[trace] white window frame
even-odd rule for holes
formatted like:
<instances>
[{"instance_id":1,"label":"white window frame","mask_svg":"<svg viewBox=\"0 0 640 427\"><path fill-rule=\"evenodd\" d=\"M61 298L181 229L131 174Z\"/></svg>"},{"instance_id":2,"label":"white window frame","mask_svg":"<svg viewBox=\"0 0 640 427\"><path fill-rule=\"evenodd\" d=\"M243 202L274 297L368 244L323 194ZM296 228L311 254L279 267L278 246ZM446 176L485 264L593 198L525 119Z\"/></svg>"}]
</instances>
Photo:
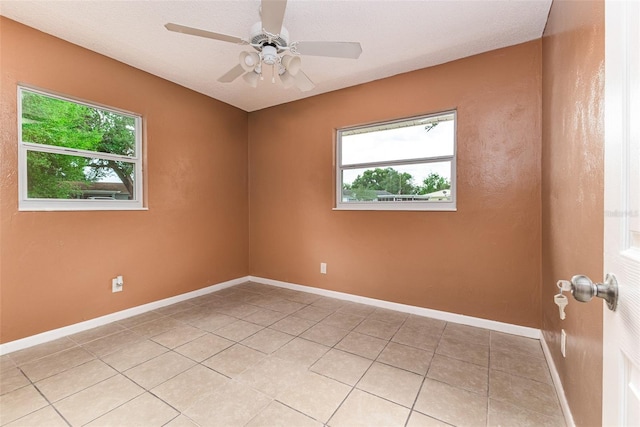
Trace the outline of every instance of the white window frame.
<instances>
[{"instance_id":1,"label":"white window frame","mask_svg":"<svg viewBox=\"0 0 640 427\"><path fill-rule=\"evenodd\" d=\"M364 125L337 129L336 136L336 172L335 205L334 210L369 210L392 211L457 211L456 200L457 195L456 186L457 135L457 110L449 110L435 113ZM374 162L344 165L342 163L342 133L354 130L387 126L400 123L426 119L450 114L454 116L454 128L453 155L399 160L380 161ZM384 167L429 163L438 163L445 161L451 161L451 201L425 201L383 202L372 201L342 202L342 170L354 169Z\"/></svg>"},{"instance_id":2,"label":"white window frame","mask_svg":"<svg viewBox=\"0 0 640 427\"><path fill-rule=\"evenodd\" d=\"M143 142L142 128L143 124L141 115L94 103L84 101L23 85L18 85L17 97L18 146L18 173L19 211L77 211L100 210L145 210L143 192ZM22 141L22 95L23 91L34 93L106 111L133 118L135 123L135 156L128 156L61 147ZM63 199L28 198L27 151L33 151L92 158L96 158L133 163L135 172L134 191L134 199L130 200Z\"/></svg>"}]
</instances>

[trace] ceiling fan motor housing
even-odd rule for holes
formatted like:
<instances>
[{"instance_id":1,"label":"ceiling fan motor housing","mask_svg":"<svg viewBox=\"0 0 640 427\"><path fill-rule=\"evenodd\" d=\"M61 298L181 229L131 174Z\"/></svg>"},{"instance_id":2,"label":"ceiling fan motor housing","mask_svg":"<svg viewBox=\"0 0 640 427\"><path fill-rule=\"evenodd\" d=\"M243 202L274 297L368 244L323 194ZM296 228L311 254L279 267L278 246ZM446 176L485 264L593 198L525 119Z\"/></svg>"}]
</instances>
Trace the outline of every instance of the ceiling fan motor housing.
<instances>
[{"instance_id":1,"label":"ceiling fan motor housing","mask_svg":"<svg viewBox=\"0 0 640 427\"><path fill-rule=\"evenodd\" d=\"M273 65L279 61L277 48L270 44L268 44L263 46L261 54L262 58L262 62L268 65Z\"/></svg>"},{"instance_id":2,"label":"ceiling fan motor housing","mask_svg":"<svg viewBox=\"0 0 640 427\"><path fill-rule=\"evenodd\" d=\"M275 47L278 53L282 52L289 44L289 34L285 27L281 27L280 34L270 35L264 32L263 29L262 22L260 21L252 26L250 33L250 42L259 52L265 45L271 45Z\"/></svg>"}]
</instances>

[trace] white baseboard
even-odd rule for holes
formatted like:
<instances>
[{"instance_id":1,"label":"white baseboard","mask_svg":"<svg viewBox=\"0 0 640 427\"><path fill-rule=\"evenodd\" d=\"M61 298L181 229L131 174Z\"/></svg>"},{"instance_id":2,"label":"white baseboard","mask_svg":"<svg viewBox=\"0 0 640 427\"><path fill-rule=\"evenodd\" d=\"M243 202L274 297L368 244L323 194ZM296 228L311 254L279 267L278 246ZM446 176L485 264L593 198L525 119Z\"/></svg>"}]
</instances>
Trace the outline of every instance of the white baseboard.
<instances>
[{"instance_id":1,"label":"white baseboard","mask_svg":"<svg viewBox=\"0 0 640 427\"><path fill-rule=\"evenodd\" d=\"M64 327L48 331L21 339L5 343L0 345L0 355L2 355L47 342L80 332L140 314L169 305L217 291L249 281L249 276L246 276L216 284L211 286L153 302L85 321Z\"/></svg>"},{"instance_id":2,"label":"white baseboard","mask_svg":"<svg viewBox=\"0 0 640 427\"><path fill-rule=\"evenodd\" d=\"M575 423L571 413L570 409L559 374L553 359L548 345L544 337L544 334L541 333L540 340L543 350L551 375L561 406L567 427L575 427Z\"/></svg>"},{"instance_id":3,"label":"white baseboard","mask_svg":"<svg viewBox=\"0 0 640 427\"><path fill-rule=\"evenodd\" d=\"M156 309L244 283L250 281L329 297L373 306L442 320L536 339L540 339L540 330L533 328L430 309L328 290L253 276L245 276L172 297L142 305L85 321L6 343L0 345L0 355L9 353L57 339Z\"/></svg>"},{"instance_id":4,"label":"white baseboard","mask_svg":"<svg viewBox=\"0 0 640 427\"><path fill-rule=\"evenodd\" d=\"M473 326L487 329L536 339L540 339L540 330L538 329L468 316L441 311L403 304L334 291L317 288L270 279L252 276L248 276L250 281L329 297L354 302L370 305L377 307L409 313L442 320L455 323Z\"/></svg>"}]
</instances>

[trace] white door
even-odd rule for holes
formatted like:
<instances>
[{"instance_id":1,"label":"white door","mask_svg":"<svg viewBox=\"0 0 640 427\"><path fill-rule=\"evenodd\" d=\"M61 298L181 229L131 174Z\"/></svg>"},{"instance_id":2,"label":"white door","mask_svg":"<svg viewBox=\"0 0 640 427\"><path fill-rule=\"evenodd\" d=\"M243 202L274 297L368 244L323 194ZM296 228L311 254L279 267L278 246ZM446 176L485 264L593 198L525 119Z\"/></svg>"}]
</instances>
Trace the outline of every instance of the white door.
<instances>
[{"instance_id":1,"label":"white door","mask_svg":"<svg viewBox=\"0 0 640 427\"><path fill-rule=\"evenodd\" d=\"M635 0L626 1L610 0L605 3L605 201L604 267L606 273L614 273L619 283L619 297L617 310L613 312L604 305L603 370L603 426L640 426L640 2Z\"/></svg>"}]
</instances>

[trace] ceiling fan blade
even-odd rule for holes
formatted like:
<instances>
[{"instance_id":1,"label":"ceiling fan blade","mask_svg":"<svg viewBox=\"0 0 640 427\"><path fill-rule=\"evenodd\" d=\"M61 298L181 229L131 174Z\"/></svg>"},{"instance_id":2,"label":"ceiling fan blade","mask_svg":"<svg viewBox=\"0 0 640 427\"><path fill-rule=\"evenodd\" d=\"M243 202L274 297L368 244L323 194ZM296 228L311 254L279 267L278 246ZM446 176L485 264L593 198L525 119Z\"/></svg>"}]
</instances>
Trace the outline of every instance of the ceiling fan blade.
<instances>
[{"instance_id":1,"label":"ceiling fan blade","mask_svg":"<svg viewBox=\"0 0 640 427\"><path fill-rule=\"evenodd\" d=\"M167 30L180 33L213 39L232 43L241 44L247 44L247 42L241 38L233 36L208 31L194 28L173 23L166 23L165 26Z\"/></svg>"},{"instance_id":2,"label":"ceiling fan blade","mask_svg":"<svg viewBox=\"0 0 640 427\"><path fill-rule=\"evenodd\" d=\"M233 81L240 76L245 73L245 71L243 67L239 64L238 64L218 79L219 82L225 83L229 83Z\"/></svg>"},{"instance_id":3,"label":"ceiling fan blade","mask_svg":"<svg viewBox=\"0 0 640 427\"><path fill-rule=\"evenodd\" d=\"M301 92L306 92L311 90L315 88L315 85L303 71L299 70L294 77L295 79L295 84Z\"/></svg>"},{"instance_id":4,"label":"ceiling fan blade","mask_svg":"<svg viewBox=\"0 0 640 427\"><path fill-rule=\"evenodd\" d=\"M313 41L301 41L294 44L296 52L302 55L319 56L345 58L357 59L362 52L362 48L359 42L335 42Z\"/></svg>"},{"instance_id":5,"label":"ceiling fan blade","mask_svg":"<svg viewBox=\"0 0 640 427\"><path fill-rule=\"evenodd\" d=\"M261 0L261 16L263 29L272 34L280 34L283 22L287 1L288 0Z\"/></svg>"}]
</instances>

